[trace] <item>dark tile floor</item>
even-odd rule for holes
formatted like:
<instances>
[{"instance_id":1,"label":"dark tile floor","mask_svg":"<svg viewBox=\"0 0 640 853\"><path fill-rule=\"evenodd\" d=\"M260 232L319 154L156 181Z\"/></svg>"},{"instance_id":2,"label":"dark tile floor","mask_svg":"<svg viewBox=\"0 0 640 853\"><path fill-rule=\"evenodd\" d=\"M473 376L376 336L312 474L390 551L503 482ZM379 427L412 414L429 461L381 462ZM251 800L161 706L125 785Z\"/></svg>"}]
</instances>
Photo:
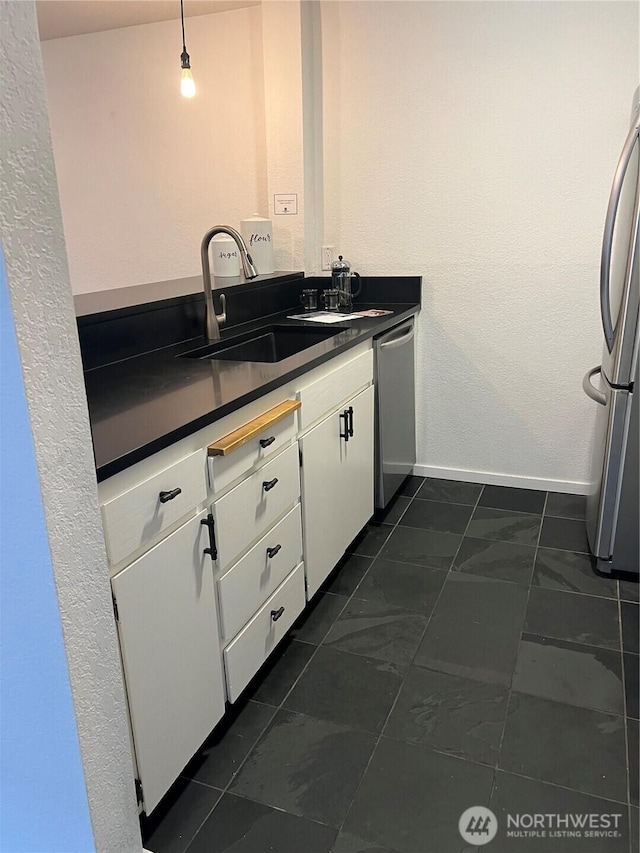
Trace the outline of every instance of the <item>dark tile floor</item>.
<instances>
[{"instance_id":1,"label":"dark tile floor","mask_svg":"<svg viewBox=\"0 0 640 853\"><path fill-rule=\"evenodd\" d=\"M410 477L384 517L370 523L274 656L214 732L144 828L146 847L153 853L457 853L483 849L505 853L638 853L638 583L598 575L592 567L584 532L584 499L576 496ZM507 837L507 814L612 814L613 834L588 837ZM467 844L458 832L459 817L470 806L488 806L497 816L499 832L486 848Z\"/></svg>"}]
</instances>

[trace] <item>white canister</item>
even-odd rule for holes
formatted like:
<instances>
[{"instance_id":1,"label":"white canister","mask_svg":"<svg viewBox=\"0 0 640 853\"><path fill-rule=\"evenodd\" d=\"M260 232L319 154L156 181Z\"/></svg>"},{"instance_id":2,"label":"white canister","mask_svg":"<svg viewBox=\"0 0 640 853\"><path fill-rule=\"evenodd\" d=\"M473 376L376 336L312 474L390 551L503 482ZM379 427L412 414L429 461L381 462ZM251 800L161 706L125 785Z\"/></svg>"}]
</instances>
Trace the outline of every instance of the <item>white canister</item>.
<instances>
[{"instance_id":1,"label":"white canister","mask_svg":"<svg viewBox=\"0 0 640 853\"><path fill-rule=\"evenodd\" d=\"M275 269L273 245L272 220L261 217L258 213L241 221L241 234L245 242L248 251L259 274L273 273Z\"/></svg>"},{"instance_id":2,"label":"white canister","mask_svg":"<svg viewBox=\"0 0 640 853\"><path fill-rule=\"evenodd\" d=\"M214 236L211 241L211 245L213 264L213 273L214 277L237 277L240 275L239 250L234 240L227 235L221 233Z\"/></svg>"}]
</instances>

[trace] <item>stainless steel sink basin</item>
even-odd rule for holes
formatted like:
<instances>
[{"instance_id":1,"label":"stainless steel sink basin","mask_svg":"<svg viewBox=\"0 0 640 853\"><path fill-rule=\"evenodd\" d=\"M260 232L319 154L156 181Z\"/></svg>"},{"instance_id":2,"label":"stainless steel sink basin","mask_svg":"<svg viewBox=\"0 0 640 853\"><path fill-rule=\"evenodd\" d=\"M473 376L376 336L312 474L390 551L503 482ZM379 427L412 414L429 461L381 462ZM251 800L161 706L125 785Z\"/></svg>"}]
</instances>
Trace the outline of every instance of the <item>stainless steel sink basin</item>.
<instances>
[{"instance_id":1,"label":"stainless steel sink basin","mask_svg":"<svg viewBox=\"0 0 640 853\"><path fill-rule=\"evenodd\" d=\"M221 341L181 354L182 358L226 360L246 362L278 362L338 334L348 328L343 326L318 327L279 325L274 325Z\"/></svg>"}]
</instances>

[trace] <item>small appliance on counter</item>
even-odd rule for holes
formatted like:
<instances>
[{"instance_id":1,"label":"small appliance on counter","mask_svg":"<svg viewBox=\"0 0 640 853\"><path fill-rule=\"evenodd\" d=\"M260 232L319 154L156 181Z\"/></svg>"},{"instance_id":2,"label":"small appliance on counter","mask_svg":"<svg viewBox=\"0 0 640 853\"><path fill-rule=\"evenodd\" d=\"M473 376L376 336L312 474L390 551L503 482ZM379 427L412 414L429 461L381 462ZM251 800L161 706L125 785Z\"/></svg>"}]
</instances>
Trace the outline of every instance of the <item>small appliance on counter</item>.
<instances>
[{"instance_id":1,"label":"small appliance on counter","mask_svg":"<svg viewBox=\"0 0 640 853\"><path fill-rule=\"evenodd\" d=\"M350 263L340 254L338 260L332 263L331 268L332 276L332 289L337 290L339 295L338 302L338 310L349 313L353 310L353 299L360 294L362 284L358 281L358 287L354 291L352 282L354 278L360 278L359 272L351 272Z\"/></svg>"},{"instance_id":2,"label":"small appliance on counter","mask_svg":"<svg viewBox=\"0 0 640 853\"><path fill-rule=\"evenodd\" d=\"M275 270L275 266L273 246L272 221L257 214L241 221L240 231L258 274L272 274Z\"/></svg>"}]
</instances>

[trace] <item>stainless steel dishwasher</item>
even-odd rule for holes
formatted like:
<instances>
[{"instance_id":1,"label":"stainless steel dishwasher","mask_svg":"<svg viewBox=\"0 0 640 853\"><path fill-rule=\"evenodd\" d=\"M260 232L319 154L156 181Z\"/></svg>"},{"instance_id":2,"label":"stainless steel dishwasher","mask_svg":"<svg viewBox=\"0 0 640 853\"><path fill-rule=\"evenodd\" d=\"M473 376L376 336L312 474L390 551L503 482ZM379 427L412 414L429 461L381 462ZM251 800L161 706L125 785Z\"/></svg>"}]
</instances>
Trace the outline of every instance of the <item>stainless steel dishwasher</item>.
<instances>
[{"instance_id":1,"label":"stainless steel dishwasher","mask_svg":"<svg viewBox=\"0 0 640 853\"><path fill-rule=\"evenodd\" d=\"M415 403L414 317L411 318L374 339L375 365L375 394L376 408L375 431L375 506L379 509L385 508L407 475L411 473L416 460Z\"/></svg>"}]
</instances>

